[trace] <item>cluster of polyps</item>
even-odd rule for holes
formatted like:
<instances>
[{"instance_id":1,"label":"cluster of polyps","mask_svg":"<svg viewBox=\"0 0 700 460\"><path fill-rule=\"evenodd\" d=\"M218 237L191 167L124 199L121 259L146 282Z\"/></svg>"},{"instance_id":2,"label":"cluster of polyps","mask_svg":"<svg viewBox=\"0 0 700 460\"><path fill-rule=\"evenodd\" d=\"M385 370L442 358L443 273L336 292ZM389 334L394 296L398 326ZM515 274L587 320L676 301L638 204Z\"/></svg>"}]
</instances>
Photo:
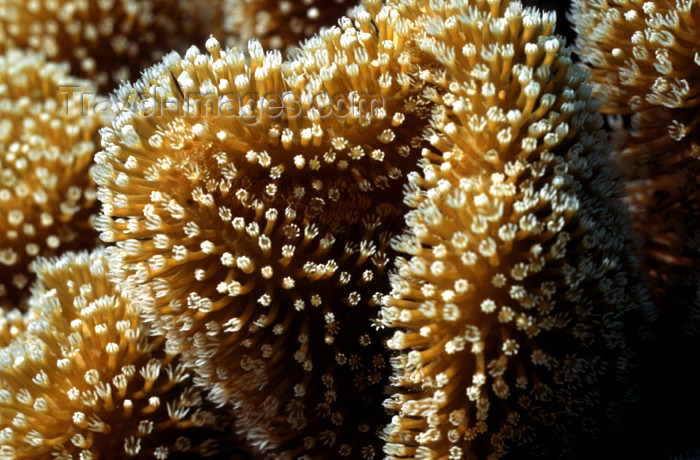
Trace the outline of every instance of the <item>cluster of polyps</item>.
<instances>
[{"instance_id":1,"label":"cluster of polyps","mask_svg":"<svg viewBox=\"0 0 700 460\"><path fill-rule=\"evenodd\" d=\"M0 304L18 306L33 277L31 263L37 257L59 254L67 249L91 247L96 238L88 222L88 216L94 209L96 187L89 177L88 170L96 148L99 120L94 114L66 113L65 100L60 92L61 85L79 86L90 92L91 82L68 77L66 65L49 62L40 54L15 50L0 57L0 190Z\"/></svg>"},{"instance_id":2,"label":"cluster of polyps","mask_svg":"<svg viewBox=\"0 0 700 460\"><path fill-rule=\"evenodd\" d=\"M585 455L585 444L614 428L619 403L630 388L628 363L634 360L627 323L646 307L644 291L634 271L636 265L628 239L623 207L616 203L601 119L590 100L583 69L572 65L568 51L552 33L555 17L508 2L484 1L466 7L460 2L444 2L442 11L417 8L417 2L401 2L405 12L427 27L419 47L442 66L422 71L421 77L438 89L425 95L439 108L433 111L431 145L422 155L429 160L421 174L411 174L404 198L412 210L406 216L407 231L395 241L396 249L408 255L392 279L392 291L382 312L385 323L396 330L388 346L402 352L391 361L395 370L393 382L400 390L385 402L396 414L386 431L389 441L384 451L392 458L499 458L511 451L570 457Z\"/></svg>"},{"instance_id":3,"label":"cluster of polyps","mask_svg":"<svg viewBox=\"0 0 700 460\"><path fill-rule=\"evenodd\" d=\"M150 337L136 307L125 298L121 288L107 280L107 262L100 249L89 253L69 253L57 259L41 259L36 265L38 280L34 285L29 309L20 330L0 352L0 415L4 424L0 434L0 453L7 458L149 458L164 459L186 454L207 457L234 453L220 448L222 440L233 438L225 433L227 419L207 410L200 394L192 389L192 377L176 356L163 353L159 345L160 339Z\"/></svg>"},{"instance_id":4,"label":"cluster of polyps","mask_svg":"<svg viewBox=\"0 0 700 460\"><path fill-rule=\"evenodd\" d=\"M120 88L122 99L133 93L149 95L149 102L126 107L102 134L105 151L98 154L93 174L104 209L96 224L105 241L117 243L109 249L114 274L134 284L130 297L139 304L158 334L166 336L166 347L190 363L213 401L233 407L241 432L255 449L279 456L325 458L339 455L374 458L382 451L376 432L384 417L381 401L387 378L387 352L372 325L388 281L389 239L401 229L401 188L405 174L417 168L417 158L428 116L422 104L406 104L422 90L408 74L413 71L415 44L404 39L408 25L391 8L375 12L359 11L355 23L347 19L306 42L287 62L276 52L264 53L258 42L250 42L250 59L236 49L222 50L215 38L207 41L207 54L192 47L183 57L172 53L135 84ZM217 101L232 94L284 94L300 103L305 116L287 112L270 114L264 104L253 108L257 123L249 123L241 114L207 113L191 115L190 96L204 94ZM312 102L317 94L349 94L354 92L379 95L383 103L373 111L346 111L343 117L325 116ZM159 117L152 117L152 106L173 98L184 111L165 108Z\"/></svg>"},{"instance_id":5,"label":"cluster of polyps","mask_svg":"<svg viewBox=\"0 0 700 460\"><path fill-rule=\"evenodd\" d=\"M700 216L700 131L696 128L700 121L697 88L700 83L700 54L697 50L697 22L700 6L696 1L646 1L589 2L578 0L573 3L572 14L576 16L577 50L583 60L591 66L595 97L599 100L601 113L619 116L629 116L629 124L619 117L613 125L613 147L625 175L631 211L633 229L643 236L645 263L649 269L658 299L669 309L694 310L695 293L700 285L698 258L700 247L696 242Z\"/></svg>"},{"instance_id":6,"label":"cluster of polyps","mask_svg":"<svg viewBox=\"0 0 700 460\"><path fill-rule=\"evenodd\" d=\"M581 72L553 32L554 16L498 0L452 1L366 1L365 6L307 41L286 60L251 40L248 55L209 39L204 53L193 46L184 56L172 53L114 94L116 116L101 133L104 150L96 155L93 173L103 211L93 222L109 248L85 256L70 255L36 265L41 277L24 318L11 313L0 319L2 398L2 454L104 456L176 456L178 452L214 455L214 437L226 456L239 433L251 452L271 458L378 458L382 448L389 458L499 458L509 452L572 458L614 425L619 403L633 394L627 381L635 356L628 338L645 304L605 149L604 136ZM371 110L346 110L355 93L382 103ZM46 381L67 382L53 388ZM309 10L311 20L322 12Z\"/></svg>"},{"instance_id":7,"label":"cluster of polyps","mask_svg":"<svg viewBox=\"0 0 700 460\"><path fill-rule=\"evenodd\" d=\"M136 78L145 67L152 65L171 49L181 47L183 37L196 41L202 39L201 18L191 14L194 8L179 0L86 0L59 0L39 1L3 0L0 4L0 53L13 49L28 49L43 53L52 61L70 63L72 75L90 78L96 88L112 90L120 81Z\"/></svg>"}]
</instances>

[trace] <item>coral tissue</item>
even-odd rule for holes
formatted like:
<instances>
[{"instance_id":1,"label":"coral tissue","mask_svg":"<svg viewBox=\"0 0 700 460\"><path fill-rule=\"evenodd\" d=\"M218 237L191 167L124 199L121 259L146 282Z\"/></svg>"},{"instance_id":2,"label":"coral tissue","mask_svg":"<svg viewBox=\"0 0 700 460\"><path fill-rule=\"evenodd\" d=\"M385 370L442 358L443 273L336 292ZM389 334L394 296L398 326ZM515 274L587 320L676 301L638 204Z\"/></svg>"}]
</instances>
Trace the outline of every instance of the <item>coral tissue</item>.
<instances>
[{"instance_id":1,"label":"coral tissue","mask_svg":"<svg viewBox=\"0 0 700 460\"><path fill-rule=\"evenodd\" d=\"M700 167L698 79L700 56L697 50L697 21L700 14L700 5L695 1L617 2L613 4L582 1L576 1L573 6L578 31L577 47L583 60L591 65L596 92L602 113L626 117L613 125L613 143L626 177L634 229L644 237L644 252L658 296L668 302L685 304L697 309L697 290L700 286L700 233Z\"/></svg>"},{"instance_id":2,"label":"coral tissue","mask_svg":"<svg viewBox=\"0 0 700 460\"><path fill-rule=\"evenodd\" d=\"M285 51L299 45L301 41L311 38L323 26L331 26L359 2L352 0L223 0L222 8L224 17L221 28L232 37L234 42L244 43L251 39L258 39L266 49L278 49Z\"/></svg>"},{"instance_id":3,"label":"coral tissue","mask_svg":"<svg viewBox=\"0 0 700 460\"><path fill-rule=\"evenodd\" d=\"M17 306L27 291L33 277L31 264L37 256L50 256L59 254L69 248L89 248L95 243L95 235L87 221L96 200L96 189L87 172L98 145L97 132L100 119L93 113L83 112L83 107L73 101L68 91L94 91L93 85L88 81L68 76L67 65L49 62L39 53L14 50L0 56L0 305Z\"/></svg>"},{"instance_id":4,"label":"coral tissue","mask_svg":"<svg viewBox=\"0 0 700 460\"><path fill-rule=\"evenodd\" d=\"M571 62L569 49L553 34L554 16L523 7L517 2L477 1L466 7L458 1L445 2L442 9L420 13L419 2L401 2L407 16L415 13L427 32L418 42L421 49L441 66L423 71L421 77L436 87L426 95L437 105L431 120L432 133L422 173L411 175L404 199L413 210L406 215L406 231L394 244L407 258L398 260L398 272L392 277L392 291L382 312L384 321L396 331L387 345L402 352L392 360L397 391L384 404L398 412L386 430L388 458L500 458L511 450L519 456L539 454L549 458L579 458L592 441L615 431L622 403L633 396L634 334L648 306L630 241L624 209L616 200L601 118L591 100L585 70Z\"/></svg>"},{"instance_id":5,"label":"coral tissue","mask_svg":"<svg viewBox=\"0 0 700 460\"><path fill-rule=\"evenodd\" d=\"M645 237L644 259L659 293L681 286L684 300L694 285L685 271L680 283L667 282L692 264L693 231L673 233L673 226L697 225L696 100L691 69L699 63L692 40L697 4L678 0L675 11L663 2L577 1L573 12L586 34L577 49L593 67L593 84L556 31L555 15L506 0L367 0L340 18L355 1L280 1L220 0L207 5L182 0L0 1L0 203L0 458L79 459L155 458L356 459L595 459L611 456L604 442L617 443L640 393L641 346L654 315L630 229L620 176L611 158L600 110L613 116L614 150L625 173L635 225ZM81 95L114 88L105 115ZM670 185L684 183L681 194Z\"/></svg>"},{"instance_id":6,"label":"coral tissue","mask_svg":"<svg viewBox=\"0 0 700 460\"><path fill-rule=\"evenodd\" d=\"M164 352L159 344L163 339L151 338L136 306L126 299L119 286L108 281L106 259L100 249L90 253L69 253L57 259L41 259L37 264L38 283L34 284L22 331L0 350L0 415L3 425L0 436L2 458L63 459L130 458L175 458L186 453L200 457L209 457L219 453L217 442L210 437L226 427L226 419L204 409L201 395L191 387L192 376L176 356Z\"/></svg>"},{"instance_id":7,"label":"coral tissue","mask_svg":"<svg viewBox=\"0 0 700 460\"><path fill-rule=\"evenodd\" d=\"M72 74L82 77L89 77L98 88L113 89L122 81L136 78L144 68L153 64L168 51L182 46L182 36L197 42L200 37L202 24L194 17L187 14L193 7L183 0L0 0L0 52L16 48L29 49L43 53L53 61L69 61Z\"/></svg>"},{"instance_id":8,"label":"coral tissue","mask_svg":"<svg viewBox=\"0 0 700 460\"><path fill-rule=\"evenodd\" d=\"M93 175L104 210L95 223L104 241L116 244L108 249L112 271L133 288L131 296L173 352L179 352L198 375L197 382L209 389L211 399L234 410L241 432L256 451L274 454L274 458L376 458L382 450L376 433L385 416L381 403L388 374L388 353L373 325L388 282L390 238L401 229L401 189L406 175L418 162L411 144L420 144L428 113L418 104L406 104L422 90L407 74L413 69L415 46L404 39L408 24L389 8L374 13L359 12L356 23L347 19L311 39L284 63L278 50L265 53L257 41L250 42L250 59L236 49L223 50L215 39L208 40L206 54L193 47L183 56L171 54L133 85L122 86L117 95L124 100L131 94L154 94L152 99L120 111L112 127L102 131L103 149L97 156ZM370 109L351 98L375 96L382 105ZM212 113L234 109L235 117ZM251 106L238 95L250 95ZM285 98L263 99L271 93Z\"/></svg>"}]
</instances>

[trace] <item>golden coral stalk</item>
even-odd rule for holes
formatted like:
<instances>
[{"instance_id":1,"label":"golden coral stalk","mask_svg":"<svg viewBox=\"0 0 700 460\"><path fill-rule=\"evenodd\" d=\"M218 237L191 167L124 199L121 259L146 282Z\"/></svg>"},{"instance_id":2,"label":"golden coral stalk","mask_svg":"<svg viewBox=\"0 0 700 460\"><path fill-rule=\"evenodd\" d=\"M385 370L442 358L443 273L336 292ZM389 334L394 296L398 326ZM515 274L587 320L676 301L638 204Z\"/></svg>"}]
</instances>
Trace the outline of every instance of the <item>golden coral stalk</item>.
<instances>
[{"instance_id":1,"label":"golden coral stalk","mask_svg":"<svg viewBox=\"0 0 700 460\"><path fill-rule=\"evenodd\" d=\"M555 15L523 8L519 2L484 1L402 2L401 13L425 27L419 46L440 65L425 69L420 76L436 88L424 94L435 103L429 149L423 151L427 161L421 174L411 174L404 200L413 210L406 215L407 230L394 246L410 257L400 261L383 312L384 322L396 330L388 346L401 352L392 362L397 392L385 402L396 414L387 429L386 458L497 459L507 454L571 459L585 456L590 442L616 429L621 406L633 395L634 329L649 308L629 239L629 230L608 159L602 121L589 97L585 68L572 65L569 51L553 32Z\"/></svg>"},{"instance_id":2,"label":"golden coral stalk","mask_svg":"<svg viewBox=\"0 0 700 460\"><path fill-rule=\"evenodd\" d=\"M202 23L198 21L198 16L186 15L194 9L184 0L0 0L0 53L15 48L31 49L45 53L48 58L55 61L70 61L71 73L78 76L91 78L99 89L113 89L120 81L136 78L143 69L151 65L172 49L181 47L185 36L194 42L205 39L201 31Z\"/></svg>"},{"instance_id":3,"label":"golden coral stalk","mask_svg":"<svg viewBox=\"0 0 700 460\"><path fill-rule=\"evenodd\" d=\"M99 119L94 113L84 112L62 90L81 88L86 92L95 91L90 82L68 76L66 65L47 62L41 54L14 50L0 57L0 303L18 305L32 277L31 263L38 256L51 256L72 248L89 248L95 243L96 237L87 219L94 209L96 191L94 183L89 179L88 171L95 149Z\"/></svg>"},{"instance_id":4,"label":"golden coral stalk","mask_svg":"<svg viewBox=\"0 0 700 460\"><path fill-rule=\"evenodd\" d=\"M23 332L0 350L0 454L3 458L66 459L127 458L131 457L165 459L187 454L204 458L235 453L225 441L219 449L218 440L231 441L232 435L225 433L227 419L206 410L200 394L192 388L190 375L177 357L165 353L158 347L163 339L152 339L140 317L138 308L126 299L121 288L106 279L106 259L100 249L90 253L69 253L57 259L43 260L37 263L38 283L34 285Z\"/></svg>"},{"instance_id":5,"label":"golden coral stalk","mask_svg":"<svg viewBox=\"0 0 700 460\"><path fill-rule=\"evenodd\" d=\"M278 49L284 51L299 45L302 40L310 38L323 27L335 24L350 8L359 2L352 0L224 0L223 10L225 17L223 21L223 29L226 34L234 37L237 42L244 43L251 39L257 39L265 49Z\"/></svg>"},{"instance_id":6,"label":"golden coral stalk","mask_svg":"<svg viewBox=\"0 0 700 460\"><path fill-rule=\"evenodd\" d=\"M688 350L697 350L699 333L700 279L700 114L700 55L698 51L700 6L697 1L666 1L645 2L620 0L615 2L574 1L571 16L578 32L577 49L583 61L591 66L595 92L602 112L611 115L612 138L618 162L624 171L633 228L642 237L644 265L649 271L652 285L661 316L656 326L659 336L653 371L646 383L652 394L667 394L667 398L652 400L656 413L650 418L666 421L654 429L654 434L669 439L695 439L699 424L683 422L700 407L688 364Z\"/></svg>"},{"instance_id":7,"label":"golden coral stalk","mask_svg":"<svg viewBox=\"0 0 700 460\"><path fill-rule=\"evenodd\" d=\"M214 38L207 42L208 55L191 48L184 57L172 53L134 85L121 88L118 95L123 101L135 94L144 96L142 103L122 109L112 127L102 131L105 151L97 154L94 172L104 213L96 222L104 240L117 245L109 249L114 276L136 284L132 296L173 351L178 350L199 374L198 382L211 388L213 401L233 407L241 430L254 450L279 458L378 458L381 448L376 432L384 417L380 401L386 378L384 346L371 327L386 283L389 238L398 231L402 177L416 168L415 148L422 144L421 133L427 122L427 112L417 97L422 89L411 76L415 50L406 38L410 25L390 8L356 12L356 22L345 20L308 41L291 60L283 63L280 52L264 53L258 42L251 42L249 59L236 49L223 50ZM382 106L361 108L351 97L378 98ZM158 116L150 116L169 99L173 103ZM209 99L218 112L201 112ZM239 98L250 95L253 105Z\"/></svg>"},{"instance_id":8,"label":"golden coral stalk","mask_svg":"<svg viewBox=\"0 0 700 460\"><path fill-rule=\"evenodd\" d=\"M594 2L578 0L573 3L572 18L578 32L577 49L583 61L591 65L596 97L601 101L601 113L624 116L612 123L614 145L627 182L633 227L643 238L645 256L659 300L664 304L681 302L693 307L692 297L700 285L699 271L700 249L691 242L700 225L700 101L697 94L700 89L697 21L700 16L700 4L687 0Z\"/></svg>"}]
</instances>

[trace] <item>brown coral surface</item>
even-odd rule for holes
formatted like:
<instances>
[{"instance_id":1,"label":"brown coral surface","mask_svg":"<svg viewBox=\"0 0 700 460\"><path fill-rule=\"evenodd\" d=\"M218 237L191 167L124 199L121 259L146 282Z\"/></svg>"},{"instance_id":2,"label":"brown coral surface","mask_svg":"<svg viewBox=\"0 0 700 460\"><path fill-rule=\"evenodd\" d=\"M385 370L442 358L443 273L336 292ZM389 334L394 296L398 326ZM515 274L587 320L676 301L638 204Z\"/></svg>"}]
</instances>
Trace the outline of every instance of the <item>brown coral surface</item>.
<instances>
[{"instance_id":1,"label":"brown coral surface","mask_svg":"<svg viewBox=\"0 0 700 460\"><path fill-rule=\"evenodd\" d=\"M136 79L141 71L154 63L172 49L199 42L205 38L199 16L187 14L195 10L188 0L0 0L0 51L5 52L10 49L19 48L29 49L44 53L50 59L57 62L64 61L70 62L72 74L82 77L89 77L100 90L110 90L116 87L120 81Z\"/></svg>"},{"instance_id":2,"label":"brown coral surface","mask_svg":"<svg viewBox=\"0 0 700 460\"><path fill-rule=\"evenodd\" d=\"M230 37L229 42L243 44L252 39L258 40L265 49L277 49L285 51L297 46L304 40L310 38L323 27L332 26L354 6L358 4L358 0L224 0L223 10L224 16L222 28L225 36Z\"/></svg>"}]
</instances>

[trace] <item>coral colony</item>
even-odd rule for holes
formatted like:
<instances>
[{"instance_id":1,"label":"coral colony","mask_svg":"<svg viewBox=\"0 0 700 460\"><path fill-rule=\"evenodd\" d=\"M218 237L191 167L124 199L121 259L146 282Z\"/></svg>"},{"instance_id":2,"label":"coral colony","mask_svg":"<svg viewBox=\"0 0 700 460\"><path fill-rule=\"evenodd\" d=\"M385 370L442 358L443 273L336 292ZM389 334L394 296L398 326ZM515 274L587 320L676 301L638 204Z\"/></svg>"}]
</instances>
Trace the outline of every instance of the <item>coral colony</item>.
<instances>
[{"instance_id":1,"label":"coral colony","mask_svg":"<svg viewBox=\"0 0 700 460\"><path fill-rule=\"evenodd\" d=\"M5 459L417 459L688 459L697 457L699 425L681 421L700 405L688 368L700 345L700 163L699 130L700 1L573 0L568 14L578 38L567 46L553 12L505 0L218 0L209 4L179 0L0 0L0 458Z\"/></svg>"}]
</instances>

